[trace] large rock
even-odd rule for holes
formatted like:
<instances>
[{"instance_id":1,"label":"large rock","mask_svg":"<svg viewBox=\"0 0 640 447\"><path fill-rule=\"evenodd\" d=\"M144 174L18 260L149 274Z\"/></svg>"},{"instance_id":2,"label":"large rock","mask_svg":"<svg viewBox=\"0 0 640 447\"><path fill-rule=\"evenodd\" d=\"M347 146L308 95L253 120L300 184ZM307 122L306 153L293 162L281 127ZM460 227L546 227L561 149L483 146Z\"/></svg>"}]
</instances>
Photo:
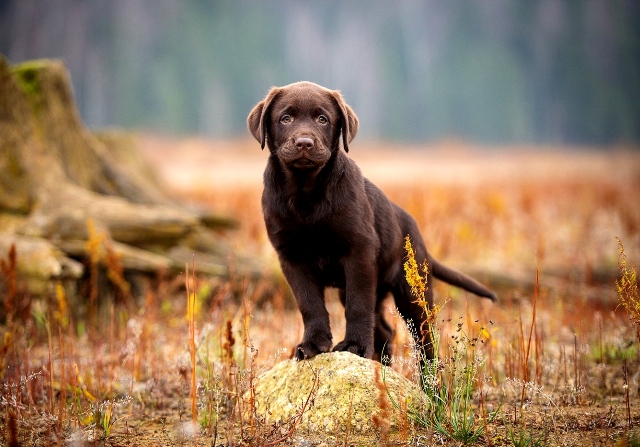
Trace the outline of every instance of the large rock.
<instances>
[{"instance_id":1,"label":"large rock","mask_svg":"<svg viewBox=\"0 0 640 447\"><path fill-rule=\"evenodd\" d=\"M380 423L374 423L373 416L383 417L392 433L404 424L411 423L411 413L417 411L424 414L427 402L419 386L387 367L381 367L379 363L345 352L334 352L319 355L310 360L301 361L291 360L283 361L258 378L255 393L257 415L269 425L291 423L308 399L308 405L296 429L298 434L337 435L347 431L355 435L377 435L381 429ZM380 386L384 388L384 397L387 401L386 414L382 413L380 402ZM375 368L382 368L378 381L381 385L376 385ZM397 407L391 402L402 403Z\"/></svg>"}]
</instances>

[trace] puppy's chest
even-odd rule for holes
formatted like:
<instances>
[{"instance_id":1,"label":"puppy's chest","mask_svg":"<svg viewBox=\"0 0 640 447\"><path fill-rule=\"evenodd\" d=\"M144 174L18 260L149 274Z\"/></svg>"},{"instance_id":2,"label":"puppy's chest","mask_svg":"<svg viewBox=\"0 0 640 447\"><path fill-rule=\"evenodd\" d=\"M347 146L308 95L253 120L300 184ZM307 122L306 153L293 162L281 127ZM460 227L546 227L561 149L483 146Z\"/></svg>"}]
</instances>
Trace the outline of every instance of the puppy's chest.
<instances>
[{"instance_id":1,"label":"puppy's chest","mask_svg":"<svg viewBox=\"0 0 640 447\"><path fill-rule=\"evenodd\" d=\"M313 225L301 225L292 225L280 231L273 242L277 250L291 262L300 263L310 263L320 268L331 268L332 264L340 263L341 259L349 255L350 251L350 245L345 234L326 225L319 224Z\"/></svg>"}]
</instances>

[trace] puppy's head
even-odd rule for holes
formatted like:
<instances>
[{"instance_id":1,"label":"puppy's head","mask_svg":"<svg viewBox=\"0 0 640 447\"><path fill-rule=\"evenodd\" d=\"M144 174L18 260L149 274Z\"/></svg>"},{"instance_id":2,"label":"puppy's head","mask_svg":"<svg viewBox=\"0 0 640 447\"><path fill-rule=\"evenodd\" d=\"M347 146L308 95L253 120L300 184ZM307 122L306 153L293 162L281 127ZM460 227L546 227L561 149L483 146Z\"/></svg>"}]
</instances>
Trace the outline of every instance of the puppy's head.
<instances>
[{"instance_id":1,"label":"puppy's head","mask_svg":"<svg viewBox=\"0 0 640 447\"><path fill-rule=\"evenodd\" d=\"M283 87L273 87L262 102L256 105L248 116L247 125L250 132L261 144L263 149L266 143L269 148L289 169L302 170L321 169L338 149L341 135L344 149L348 152L348 145L356 135L358 128L358 120L352 109L346 104L338 91L330 90L310 82L299 82Z\"/></svg>"}]
</instances>

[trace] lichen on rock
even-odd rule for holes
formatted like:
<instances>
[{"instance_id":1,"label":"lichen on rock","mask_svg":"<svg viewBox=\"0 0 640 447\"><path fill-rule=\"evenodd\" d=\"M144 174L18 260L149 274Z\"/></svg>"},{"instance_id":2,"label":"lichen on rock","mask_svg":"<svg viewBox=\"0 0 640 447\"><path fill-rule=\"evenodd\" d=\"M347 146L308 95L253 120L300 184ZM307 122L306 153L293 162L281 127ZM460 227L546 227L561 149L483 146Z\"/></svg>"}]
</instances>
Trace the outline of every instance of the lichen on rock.
<instances>
[{"instance_id":1,"label":"lichen on rock","mask_svg":"<svg viewBox=\"0 0 640 447\"><path fill-rule=\"evenodd\" d=\"M297 426L298 433L329 434L351 433L358 434L376 434L378 429L371 416L380 412L380 391L375 379L375 369L381 367L379 363L345 352L333 352L319 355L310 360L301 361L287 360L278 364L258 378L255 390L255 412L267 424L284 424L296 418L308 399L308 404ZM382 367L384 379L381 386L386 387L386 398L391 400L387 418L392 432L411 420L411 412L421 411L428 404L419 386L387 367ZM392 402L403 404L396 406Z\"/></svg>"}]
</instances>

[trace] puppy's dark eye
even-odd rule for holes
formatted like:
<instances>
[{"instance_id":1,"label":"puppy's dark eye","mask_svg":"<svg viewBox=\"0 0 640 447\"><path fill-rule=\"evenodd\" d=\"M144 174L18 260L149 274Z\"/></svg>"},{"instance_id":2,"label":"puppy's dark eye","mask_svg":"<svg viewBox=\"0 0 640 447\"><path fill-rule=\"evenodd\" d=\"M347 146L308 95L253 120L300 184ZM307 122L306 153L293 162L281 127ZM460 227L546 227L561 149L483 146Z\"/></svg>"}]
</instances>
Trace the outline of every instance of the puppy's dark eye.
<instances>
[{"instance_id":1,"label":"puppy's dark eye","mask_svg":"<svg viewBox=\"0 0 640 447\"><path fill-rule=\"evenodd\" d=\"M283 123L287 124L291 122L292 122L292 118L290 115L286 114L280 118L280 122Z\"/></svg>"},{"instance_id":2,"label":"puppy's dark eye","mask_svg":"<svg viewBox=\"0 0 640 447\"><path fill-rule=\"evenodd\" d=\"M327 116L322 115L318 116L317 121L319 124L323 124L323 125L328 123L328 118L326 117Z\"/></svg>"}]
</instances>

